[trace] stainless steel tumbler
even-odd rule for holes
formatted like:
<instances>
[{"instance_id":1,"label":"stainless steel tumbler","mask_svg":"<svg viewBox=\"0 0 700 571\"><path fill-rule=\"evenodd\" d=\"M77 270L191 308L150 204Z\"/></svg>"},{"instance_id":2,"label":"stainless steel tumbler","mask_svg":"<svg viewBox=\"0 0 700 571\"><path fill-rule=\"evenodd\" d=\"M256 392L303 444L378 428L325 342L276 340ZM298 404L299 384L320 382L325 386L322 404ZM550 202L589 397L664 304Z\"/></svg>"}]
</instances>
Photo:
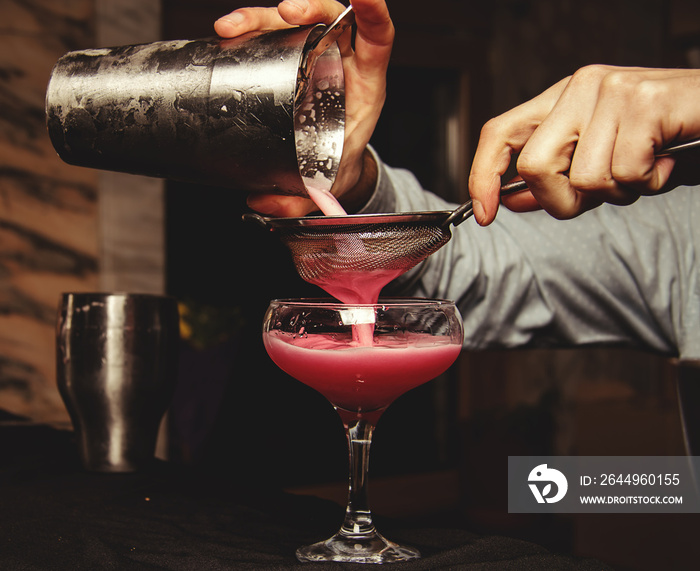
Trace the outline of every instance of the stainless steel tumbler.
<instances>
[{"instance_id":1,"label":"stainless steel tumbler","mask_svg":"<svg viewBox=\"0 0 700 571\"><path fill-rule=\"evenodd\" d=\"M229 40L213 39L164 41L147 44L69 52L59 59L53 70L46 92L46 113L49 136L60 157L67 163L86 167L180 180L247 191L307 196L305 181L330 188L335 178L343 149L345 113L343 68L338 47L334 42L318 59L307 82L300 71L305 50L325 26L319 26L251 33Z\"/></svg>"},{"instance_id":2,"label":"stainless steel tumbler","mask_svg":"<svg viewBox=\"0 0 700 571\"><path fill-rule=\"evenodd\" d=\"M146 467L153 461L159 425L172 398L176 383L179 340L179 315L175 299L159 295L108 293L67 293L62 295L57 323L57 384L74 426L81 459L85 468L90 471L123 472L135 471Z\"/></svg>"}]
</instances>

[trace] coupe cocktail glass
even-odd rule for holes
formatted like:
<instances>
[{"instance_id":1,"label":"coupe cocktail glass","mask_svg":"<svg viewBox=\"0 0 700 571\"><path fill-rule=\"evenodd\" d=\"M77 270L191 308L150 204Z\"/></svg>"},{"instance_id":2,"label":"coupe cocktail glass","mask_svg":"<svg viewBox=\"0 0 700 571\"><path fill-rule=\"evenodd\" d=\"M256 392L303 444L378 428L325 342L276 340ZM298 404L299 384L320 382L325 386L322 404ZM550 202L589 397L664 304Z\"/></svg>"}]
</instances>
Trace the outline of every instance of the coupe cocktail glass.
<instances>
[{"instance_id":1,"label":"coupe cocktail glass","mask_svg":"<svg viewBox=\"0 0 700 571\"><path fill-rule=\"evenodd\" d=\"M263 322L263 339L268 354L282 370L321 393L331 402L343 421L348 439L350 464L348 504L344 521L339 531L331 539L297 549L297 558L302 561L329 561L383 563L418 558L421 554L415 549L389 542L374 527L367 494L369 455L372 433L383 411L403 393L434 378L446 370L456 359L462 346L463 330L461 317L453 302L444 300L418 299L387 299L375 304L345 304L328 300L297 299L293 300L272 300Z\"/></svg>"}]
</instances>

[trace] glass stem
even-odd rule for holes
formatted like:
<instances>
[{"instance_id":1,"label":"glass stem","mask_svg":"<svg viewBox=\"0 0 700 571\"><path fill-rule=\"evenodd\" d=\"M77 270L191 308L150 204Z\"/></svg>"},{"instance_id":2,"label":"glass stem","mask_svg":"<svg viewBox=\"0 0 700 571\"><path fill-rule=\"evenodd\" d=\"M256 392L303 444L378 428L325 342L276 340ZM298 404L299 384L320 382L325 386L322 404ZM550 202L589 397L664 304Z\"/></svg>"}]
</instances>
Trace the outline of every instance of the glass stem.
<instances>
[{"instance_id":1,"label":"glass stem","mask_svg":"<svg viewBox=\"0 0 700 571\"><path fill-rule=\"evenodd\" d=\"M346 433L348 441L350 469L348 502L344 521L339 534L359 539L376 534L368 501L368 478L370 446L374 426L364 419L358 419L346 425Z\"/></svg>"}]
</instances>

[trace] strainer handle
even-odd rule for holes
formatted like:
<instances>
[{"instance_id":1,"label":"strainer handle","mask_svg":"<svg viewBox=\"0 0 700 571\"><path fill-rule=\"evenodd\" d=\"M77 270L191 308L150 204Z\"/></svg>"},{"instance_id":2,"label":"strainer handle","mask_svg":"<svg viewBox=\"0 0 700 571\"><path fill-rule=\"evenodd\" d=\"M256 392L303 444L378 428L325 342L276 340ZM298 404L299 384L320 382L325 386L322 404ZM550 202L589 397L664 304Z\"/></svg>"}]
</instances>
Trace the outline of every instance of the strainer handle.
<instances>
[{"instance_id":1,"label":"strainer handle","mask_svg":"<svg viewBox=\"0 0 700 571\"><path fill-rule=\"evenodd\" d=\"M443 223L445 228L451 224L457 226L473 215L472 199L468 199L467 201L454 209ZM527 185L524 181L520 180L502 185L500 191L500 196L504 196L527 189Z\"/></svg>"}]
</instances>

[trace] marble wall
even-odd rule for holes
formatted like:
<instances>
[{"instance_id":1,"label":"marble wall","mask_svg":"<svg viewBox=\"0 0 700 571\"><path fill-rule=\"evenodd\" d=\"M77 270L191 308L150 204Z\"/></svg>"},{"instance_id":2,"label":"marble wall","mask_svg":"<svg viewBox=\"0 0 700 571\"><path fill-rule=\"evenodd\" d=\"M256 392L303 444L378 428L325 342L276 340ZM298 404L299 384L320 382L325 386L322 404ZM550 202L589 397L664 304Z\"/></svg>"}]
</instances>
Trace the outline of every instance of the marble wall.
<instances>
[{"instance_id":1,"label":"marble wall","mask_svg":"<svg viewBox=\"0 0 700 571\"><path fill-rule=\"evenodd\" d=\"M0 410L37 421L64 424L69 420L55 386L55 314L61 292L107 289L159 292L163 290L162 185L157 181L134 180L126 175L112 176L64 164L56 155L46 133L44 114L44 94L53 64L66 51L104 45L157 39L159 31L159 0L4 0L0 4Z\"/></svg>"},{"instance_id":2,"label":"marble wall","mask_svg":"<svg viewBox=\"0 0 700 571\"><path fill-rule=\"evenodd\" d=\"M64 52L89 46L95 42L93 0L75 0L62 2L6 0L0 4L0 90L0 408L18 415L49 421L63 421L67 417L55 387L54 326L59 293L63 291L95 289L98 285L98 206L97 173L64 165L57 157L46 134L44 115L45 89L53 64Z\"/></svg>"}]
</instances>

